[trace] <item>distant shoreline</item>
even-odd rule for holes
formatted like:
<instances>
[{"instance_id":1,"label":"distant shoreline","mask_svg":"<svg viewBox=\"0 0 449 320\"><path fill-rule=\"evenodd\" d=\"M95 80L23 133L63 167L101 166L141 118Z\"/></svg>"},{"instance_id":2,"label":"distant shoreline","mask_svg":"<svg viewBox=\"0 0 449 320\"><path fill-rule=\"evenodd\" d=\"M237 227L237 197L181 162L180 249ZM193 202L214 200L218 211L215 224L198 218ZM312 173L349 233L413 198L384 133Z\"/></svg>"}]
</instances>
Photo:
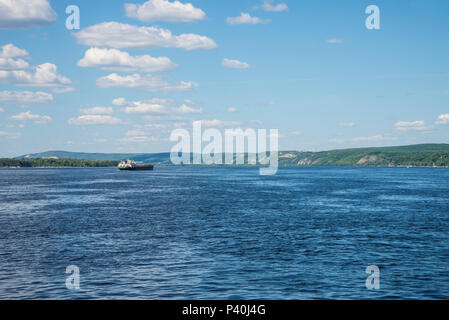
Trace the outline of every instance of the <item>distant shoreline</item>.
<instances>
[{"instance_id":1,"label":"distant shoreline","mask_svg":"<svg viewBox=\"0 0 449 320\"><path fill-rule=\"evenodd\" d=\"M449 168L449 166L406 166L402 165L394 166L384 166L362 165L295 165L282 165L278 168L328 168L332 167L337 168ZM31 166L16 167L0 166L0 169L66 169L81 169L96 168L100 169L109 168L116 168L116 166L43 166L29 167ZM264 166L254 165L193 165L195 164L187 165L158 164L154 166L165 167L208 167L231 168L258 168Z\"/></svg>"},{"instance_id":2,"label":"distant shoreline","mask_svg":"<svg viewBox=\"0 0 449 320\"><path fill-rule=\"evenodd\" d=\"M292 166L337 166L362 167L449 167L449 144L419 144L403 146L338 149L326 151L290 151L286 150L278 152L278 161L279 167ZM8 159L3 165L14 166L23 166L19 161L32 161L39 162L28 166L40 167L67 166L73 167L77 166L112 166L122 160L130 159L140 163L152 163L158 165L172 165L170 152L162 153L91 153L60 151L46 151L46 152L22 155L14 159ZM244 162L248 164L249 154L243 153ZM101 161L101 165L97 163L93 165L85 161ZM70 164L61 162L67 159L73 159ZM189 157L191 164L195 155L191 153ZM227 155L221 154L223 164ZM75 161L84 161L81 165L76 165ZM234 164L236 159L236 154L234 154ZM2 158L0 160L0 168L2 165Z\"/></svg>"}]
</instances>

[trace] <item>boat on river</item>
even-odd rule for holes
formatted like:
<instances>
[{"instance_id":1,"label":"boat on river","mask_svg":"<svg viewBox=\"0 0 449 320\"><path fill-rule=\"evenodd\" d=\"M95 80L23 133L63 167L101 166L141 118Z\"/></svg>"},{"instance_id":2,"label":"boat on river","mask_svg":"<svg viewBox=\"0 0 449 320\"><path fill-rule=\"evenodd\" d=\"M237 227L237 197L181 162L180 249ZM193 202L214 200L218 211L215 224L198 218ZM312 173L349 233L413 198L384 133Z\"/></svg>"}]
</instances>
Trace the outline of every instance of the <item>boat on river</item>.
<instances>
[{"instance_id":1,"label":"boat on river","mask_svg":"<svg viewBox=\"0 0 449 320\"><path fill-rule=\"evenodd\" d=\"M125 161L121 161L118 165L118 169L121 171L134 171L153 170L154 166L153 164L138 164L133 160L127 160Z\"/></svg>"}]
</instances>

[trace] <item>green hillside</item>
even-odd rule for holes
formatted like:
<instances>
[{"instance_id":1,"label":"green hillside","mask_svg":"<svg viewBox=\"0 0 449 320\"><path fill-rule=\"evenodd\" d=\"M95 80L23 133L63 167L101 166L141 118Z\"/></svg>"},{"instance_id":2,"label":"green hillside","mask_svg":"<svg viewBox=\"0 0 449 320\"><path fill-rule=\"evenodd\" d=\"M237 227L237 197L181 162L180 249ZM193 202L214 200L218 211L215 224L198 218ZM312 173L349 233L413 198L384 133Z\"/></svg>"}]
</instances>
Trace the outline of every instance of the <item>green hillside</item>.
<instances>
[{"instance_id":1,"label":"green hillside","mask_svg":"<svg viewBox=\"0 0 449 320\"><path fill-rule=\"evenodd\" d=\"M449 144L421 144L404 146L344 149L318 152L283 151L279 153L279 165L282 166L449 166ZM140 154L130 154L82 153L59 151L50 151L41 153L25 155L18 157L18 159L41 159L50 158L65 159L117 161L129 159L144 163L167 164L171 164L170 159L170 153Z\"/></svg>"},{"instance_id":2,"label":"green hillside","mask_svg":"<svg viewBox=\"0 0 449 320\"><path fill-rule=\"evenodd\" d=\"M63 159L95 160L119 161L124 160L132 159L138 162L147 163L170 164L170 153L139 154L133 153L84 153L78 152L56 151L48 151L46 152L23 155L16 158L23 159L28 159L39 158L44 159L48 158Z\"/></svg>"},{"instance_id":3,"label":"green hillside","mask_svg":"<svg viewBox=\"0 0 449 320\"><path fill-rule=\"evenodd\" d=\"M393 147L362 148L335 150L319 152L281 152L280 157L280 162L284 165L302 165L308 166L312 165L321 166L449 166L449 144L423 144L416 145Z\"/></svg>"}]
</instances>

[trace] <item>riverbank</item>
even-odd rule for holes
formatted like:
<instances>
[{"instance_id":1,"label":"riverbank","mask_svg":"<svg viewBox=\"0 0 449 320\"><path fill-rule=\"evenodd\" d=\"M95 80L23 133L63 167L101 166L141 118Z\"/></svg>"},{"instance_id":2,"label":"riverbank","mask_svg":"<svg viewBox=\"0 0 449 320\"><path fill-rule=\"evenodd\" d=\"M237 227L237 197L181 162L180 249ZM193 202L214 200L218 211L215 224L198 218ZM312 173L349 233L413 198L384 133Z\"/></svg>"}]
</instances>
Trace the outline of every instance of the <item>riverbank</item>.
<instances>
[{"instance_id":1,"label":"riverbank","mask_svg":"<svg viewBox=\"0 0 449 320\"><path fill-rule=\"evenodd\" d=\"M12 169L23 168L73 168L96 167L116 167L119 161L97 160L92 160L70 159L11 159L5 158L0 160L0 168L8 168Z\"/></svg>"}]
</instances>

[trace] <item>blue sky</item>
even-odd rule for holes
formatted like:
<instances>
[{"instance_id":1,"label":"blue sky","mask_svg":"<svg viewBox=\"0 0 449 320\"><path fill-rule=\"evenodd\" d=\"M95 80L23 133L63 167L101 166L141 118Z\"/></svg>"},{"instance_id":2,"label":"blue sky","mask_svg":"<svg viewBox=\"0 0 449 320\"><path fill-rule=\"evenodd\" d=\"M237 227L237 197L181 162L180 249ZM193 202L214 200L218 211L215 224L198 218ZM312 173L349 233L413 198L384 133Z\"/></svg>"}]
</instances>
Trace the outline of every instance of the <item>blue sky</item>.
<instances>
[{"instance_id":1,"label":"blue sky","mask_svg":"<svg viewBox=\"0 0 449 320\"><path fill-rule=\"evenodd\" d=\"M168 152L174 143L168 140L171 130L180 127L191 128L192 120L204 120L204 125L221 129L243 127L280 129L279 145L282 150L318 150L353 147L449 142L449 2L442 0L355 1L227 0L183 0L174 7L174 1L160 0L142 1L80 1L14 0L0 0L0 110L0 156L6 157L49 150L61 150L91 152ZM365 7L374 4L380 8L380 30L368 30L365 26ZM67 30L65 8L76 4L80 10L80 30ZM239 17L242 13L249 14L231 25L229 18ZM25 3L34 5L33 14L26 10ZM125 3L135 4L134 8L125 10ZM117 32L126 26L130 33Z\"/></svg>"}]
</instances>

